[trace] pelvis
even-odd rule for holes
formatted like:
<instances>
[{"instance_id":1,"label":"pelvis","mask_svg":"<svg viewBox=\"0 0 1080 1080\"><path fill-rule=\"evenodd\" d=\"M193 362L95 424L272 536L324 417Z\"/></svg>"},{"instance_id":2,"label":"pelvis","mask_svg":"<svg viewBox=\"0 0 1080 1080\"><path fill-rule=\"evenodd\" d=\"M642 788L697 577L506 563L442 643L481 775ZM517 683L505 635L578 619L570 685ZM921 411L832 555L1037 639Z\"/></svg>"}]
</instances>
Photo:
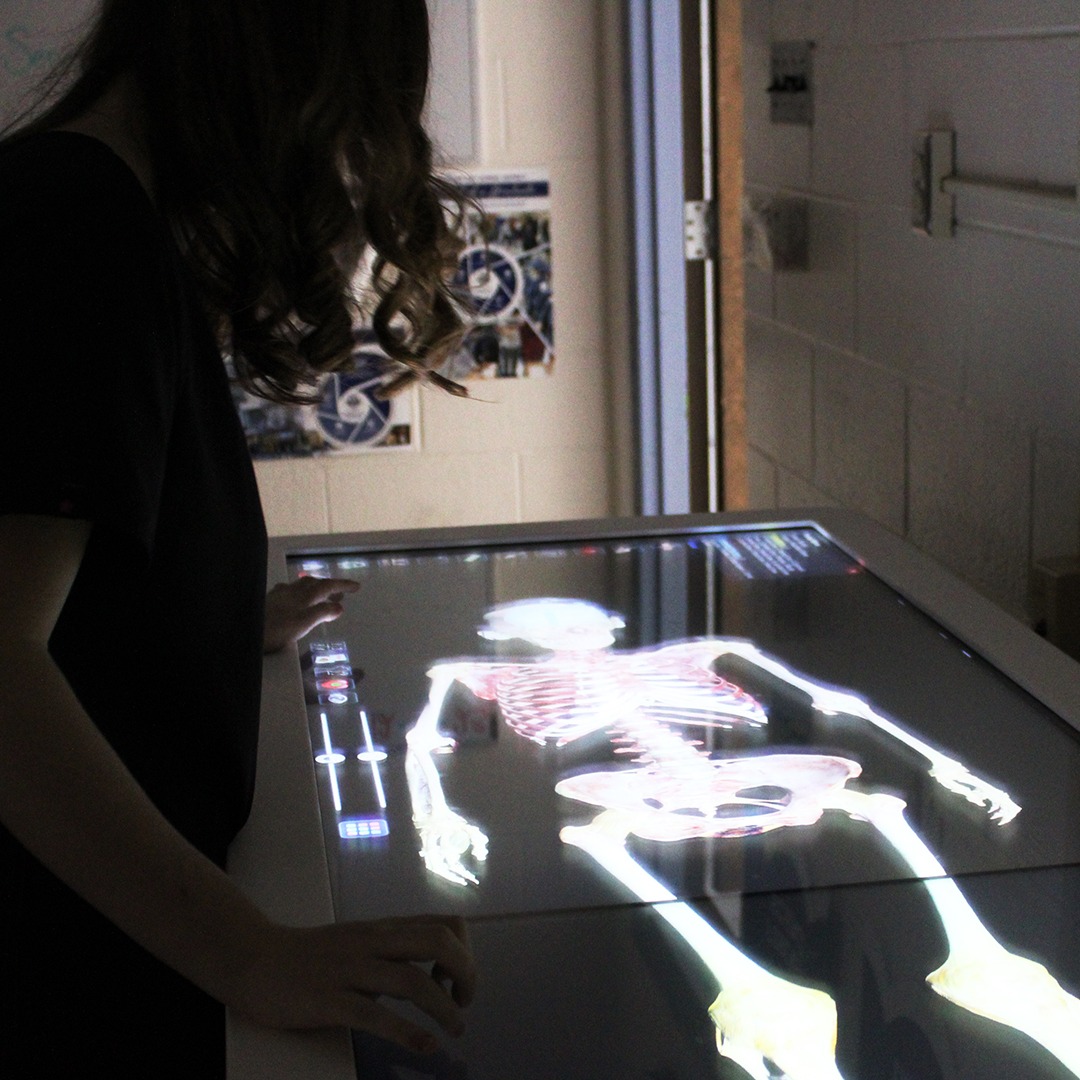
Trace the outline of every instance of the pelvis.
<instances>
[{"instance_id":1,"label":"pelvis","mask_svg":"<svg viewBox=\"0 0 1080 1080\"><path fill-rule=\"evenodd\" d=\"M668 761L654 760L643 766L580 774L560 781L555 789L560 795L627 815L627 832L648 840L673 841L696 837L727 837L751 835L786 826L811 825L820 818L829 794L860 774L861 766L855 761L833 756L802 754L773 754L721 759L698 758Z\"/></svg>"}]
</instances>

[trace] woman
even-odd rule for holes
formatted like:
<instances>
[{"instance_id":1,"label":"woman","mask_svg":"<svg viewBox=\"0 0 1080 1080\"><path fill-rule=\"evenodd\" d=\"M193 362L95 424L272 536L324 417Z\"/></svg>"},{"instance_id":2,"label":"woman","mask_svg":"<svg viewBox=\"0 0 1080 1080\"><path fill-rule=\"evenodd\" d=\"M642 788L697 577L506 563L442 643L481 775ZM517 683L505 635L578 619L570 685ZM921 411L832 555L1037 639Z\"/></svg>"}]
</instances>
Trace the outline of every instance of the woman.
<instances>
[{"instance_id":1,"label":"woman","mask_svg":"<svg viewBox=\"0 0 1080 1080\"><path fill-rule=\"evenodd\" d=\"M369 267L366 297L379 339L406 379L420 376L460 330L444 281L455 255L420 118L426 87L429 44L424 0L107 0L50 105L0 143L0 311L9 405L0 440L0 792L3 970L13 1008L3 1010L0 1075L81 1075L98 1063L115 1076L211 1076L224 1074L224 1004L262 1023L291 1027L341 1025L368 1030L424 1052L435 1048L433 1035L376 1000L384 994L414 1003L451 1034L460 1031L475 976L461 921L437 917L297 930L273 924L242 896L221 870L228 843L246 817L252 791L261 647L278 648L338 613L349 582L309 582L273 592L264 610L265 537L255 484L221 362L227 352L244 384L278 401L303 401L316 374L348 364L358 304L351 289L361 263Z\"/></svg>"}]
</instances>

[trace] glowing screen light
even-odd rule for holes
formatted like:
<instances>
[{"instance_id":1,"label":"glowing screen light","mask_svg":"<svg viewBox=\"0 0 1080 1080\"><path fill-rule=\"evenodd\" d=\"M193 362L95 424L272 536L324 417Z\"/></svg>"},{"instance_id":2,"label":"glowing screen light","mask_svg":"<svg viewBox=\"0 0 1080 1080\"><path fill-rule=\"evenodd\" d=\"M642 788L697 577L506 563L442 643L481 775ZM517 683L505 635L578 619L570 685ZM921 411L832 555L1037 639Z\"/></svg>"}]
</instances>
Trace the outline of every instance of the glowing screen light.
<instances>
[{"instance_id":1,"label":"glowing screen light","mask_svg":"<svg viewBox=\"0 0 1080 1080\"><path fill-rule=\"evenodd\" d=\"M369 763L380 809L386 809L387 804L379 770L379 763L387 758L385 751L377 750L374 745L366 712L360 710L360 716L365 745L365 749L356 755L360 761Z\"/></svg>"},{"instance_id":2,"label":"glowing screen light","mask_svg":"<svg viewBox=\"0 0 1080 1080\"><path fill-rule=\"evenodd\" d=\"M756 1078L771 1075L770 1062L798 1080L842 1080L835 1064L836 1010L830 996L765 972L651 876L626 849L630 836L660 842L753 835L773 828L813 826L827 809L870 824L922 881L949 941L951 958L926 980L943 998L1031 1036L1080 1077L1079 1004L1042 965L1011 954L994 940L934 855L905 819L902 799L846 787L863 770L855 760L816 754L765 754L716 759L677 729L684 725L761 727L769 722L764 708L745 691L714 674L713 662L734 655L806 694L818 715L858 718L923 756L930 776L947 790L980 807L1000 826L1014 820L1021 808L1008 794L881 713L856 694L811 680L744 640L716 637L664 643L657 647L622 652L611 649L622 617L582 600L543 598L511 602L487 610L480 636L493 641L521 640L550 652L548 656L437 663L429 669L429 699L407 736L414 817L427 870L458 885L479 884L463 860L486 858L487 835L447 805L431 754L448 744L435 725L454 682L495 703L505 725L538 743L559 746L602 728L633 767L575 774L557 783L557 793L598 808L591 825L563 828L560 839L584 851L642 900L659 904L658 912L681 934L718 980L721 992L710 1009L720 1051ZM779 577L790 571L787 546L763 542L754 554ZM1011 979L1024 986L1018 1006L1005 991Z\"/></svg>"},{"instance_id":3,"label":"glowing screen light","mask_svg":"<svg viewBox=\"0 0 1080 1080\"><path fill-rule=\"evenodd\" d=\"M348 689L352 684L350 679L341 677L322 680L318 684L321 689L330 691L335 690L343 690Z\"/></svg>"},{"instance_id":4,"label":"glowing screen light","mask_svg":"<svg viewBox=\"0 0 1080 1080\"><path fill-rule=\"evenodd\" d=\"M337 765L345 760L345 756L334 750L331 743L327 717L325 713L320 713L325 752L316 757L316 762L327 766L331 790L335 811L339 813L343 810L337 776Z\"/></svg>"},{"instance_id":5,"label":"glowing screen light","mask_svg":"<svg viewBox=\"0 0 1080 1080\"><path fill-rule=\"evenodd\" d=\"M388 836L389 830L387 821L380 817L342 819L338 825L339 836L343 839L372 839Z\"/></svg>"}]
</instances>

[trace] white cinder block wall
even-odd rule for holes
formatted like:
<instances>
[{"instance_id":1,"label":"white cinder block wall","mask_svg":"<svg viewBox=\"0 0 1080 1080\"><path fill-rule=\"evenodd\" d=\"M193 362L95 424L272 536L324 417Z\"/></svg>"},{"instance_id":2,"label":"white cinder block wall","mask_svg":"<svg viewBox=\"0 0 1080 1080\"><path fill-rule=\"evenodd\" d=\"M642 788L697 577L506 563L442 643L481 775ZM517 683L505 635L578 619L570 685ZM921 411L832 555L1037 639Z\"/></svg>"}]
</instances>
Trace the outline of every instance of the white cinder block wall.
<instances>
[{"instance_id":1,"label":"white cinder block wall","mask_svg":"<svg viewBox=\"0 0 1080 1080\"><path fill-rule=\"evenodd\" d=\"M746 169L749 192L804 194L810 201L810 268L804 272L765 273L748 267L748 385L752 500L757 508L837 503L862 510L944 563L1017 615L1025 612L1029 566L1038 558L1080 552L1080 214L1025 209L991 197L958 196L956 239L930 240L911 230L911 150L916 132L937 125L956 130L959 173L1075 186L1080 170L1080 3L1061 0L745 0ZM773 125L768 116L769 44L779 40L814 40L815 121L811 128Z\"/></svg>"},{"instance_id":2,"label":"white cinder block wall","mask_svg":"<svg viewBox=\"0 0 1080 1080\"><path fill-rule=\"evenodd\" d=\"M622 93L615 33L617 10L603 0L448 0L453 3L474 2L478 87L478 168L539 166L549 170L551 182L556 361L553 377L470 383L476 401L462 401L425 388L420 395L420 451L256 463L269 529L273 535L607 516L625 503L628 478L616 466L634 457L624 446L631 427L613 415L614 407L626 410L627 350L624 327L606 315L612 278L604 272L611 247L626 242L618 235L621 161L616 121L609 122L604 101Z\"/></svg>"}]
</instances>

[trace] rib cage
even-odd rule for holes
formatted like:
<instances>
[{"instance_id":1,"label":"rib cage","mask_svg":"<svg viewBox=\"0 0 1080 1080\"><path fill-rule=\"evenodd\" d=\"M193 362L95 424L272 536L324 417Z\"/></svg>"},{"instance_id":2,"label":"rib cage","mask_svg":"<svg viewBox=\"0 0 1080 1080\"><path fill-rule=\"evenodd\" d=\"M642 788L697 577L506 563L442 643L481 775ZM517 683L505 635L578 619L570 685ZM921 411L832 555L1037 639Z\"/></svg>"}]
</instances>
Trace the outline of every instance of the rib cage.
<instances>
[{"instance_id":1,"label":"rib cage","mask_svg":"<svg viewBox=\"0 0 1080 1080\"><path fill-rule=\"evenodd\" d=\"M587 652L558 654L534 662L505 665L486 686L473 688L496 701L507 726L535 742L563 745L588 733L610 726L623 730L641 723L722 726L762 726L768 721L762 706L741 688L715 675L696 653L678 646L635 653Z\"/></svg>"}]
</instances>

